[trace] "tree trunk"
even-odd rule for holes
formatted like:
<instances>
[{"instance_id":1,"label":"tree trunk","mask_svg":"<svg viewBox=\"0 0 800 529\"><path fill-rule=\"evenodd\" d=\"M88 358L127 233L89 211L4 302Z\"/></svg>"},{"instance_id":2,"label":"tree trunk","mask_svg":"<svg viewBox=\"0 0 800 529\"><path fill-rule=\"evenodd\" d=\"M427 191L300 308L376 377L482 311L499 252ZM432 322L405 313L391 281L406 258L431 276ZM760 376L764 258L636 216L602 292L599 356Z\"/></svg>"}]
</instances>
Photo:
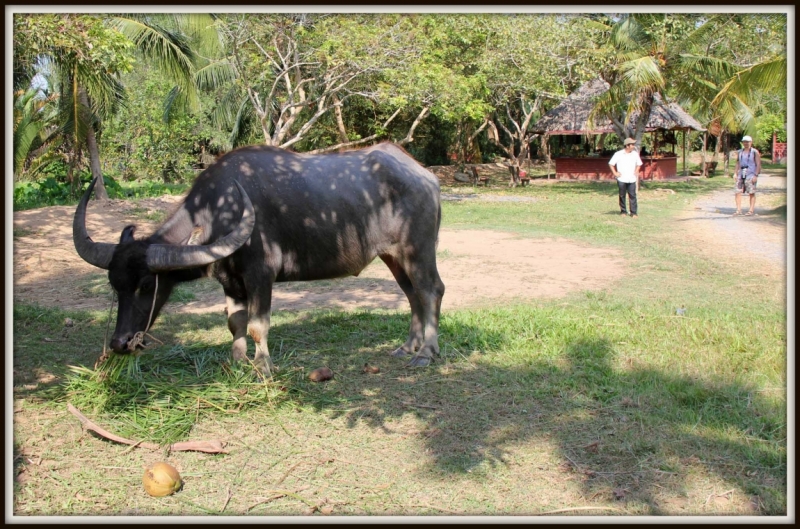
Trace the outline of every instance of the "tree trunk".
<instances>
[{"instance_id":1,"label":"tree trunk","mask_svg":"<svg viewBox=\"0 0 800 529\"><path fill-rule=\"evenodd\" d=\"M341 106L341 102L338 97L334 94L332 98L334 105L335 116L336 120L339 137L341 143L345 143L349 141L346 129L344 124Z\"/></svg>"},{"instance_id":2,"label":"tree trunk","mask_svg":"<svg viewBox=\"0 0 800 529\"><path fill-rule=\"evenodd\" d=\"M683 176L687 176L686 161L686 132L684 129L682 139L682 143L683 163L682 161L683 169Z\"/></svg>"},{"instance_id":3,"label":"tree trunk","mask_svg":"<svg viewBox=\"0 0 800 529\"><path fill-rule=\"evenodd\" d=\"M87 149L89 153L91 171L93 179L97 181L95 185L95 199L100 200L110 200L104 185L100 162L99 150L96 139L94 123L91 114L88 97L86 90L80 87L79 94L79 100L87 117L87 131L86 135Z\"/></svg>"},{"instance_id":4,"label":"tree trunk","mask_svg":"<svg viewBox=\"0 0 800 529\"><path fill-rule=\"evenodd\" d=\"M604 149L604 147L605 141L607 137L607 133L602 133L600 135L596 145L596 149L602 153Z\"/></svg>"},{"instance_id":5,"label":"tree trunk","mask_svg":"<svg viewBox=\"0 0 800 529\"><path fill-rule=\"evenodd\" d=\"M724 163L724 175L727 176L729 175L729 168L730 156L728 142L728 137L729 135L725 129L723 129L720 135L720 139L722 144L722 152Z\"/></svg>"}]
</instances>

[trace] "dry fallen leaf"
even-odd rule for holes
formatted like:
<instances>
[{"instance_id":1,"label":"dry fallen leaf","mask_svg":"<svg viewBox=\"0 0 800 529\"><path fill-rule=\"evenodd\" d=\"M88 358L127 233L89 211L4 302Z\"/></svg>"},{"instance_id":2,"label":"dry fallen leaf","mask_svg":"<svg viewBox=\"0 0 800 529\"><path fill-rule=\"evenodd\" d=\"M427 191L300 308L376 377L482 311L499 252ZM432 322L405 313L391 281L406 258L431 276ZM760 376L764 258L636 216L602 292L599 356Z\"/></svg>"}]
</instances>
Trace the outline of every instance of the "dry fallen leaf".
<instances>
[{"instance_id":1,"label":"dry fallen leaf","mask_svg":"<svg viewBox=\"0 0 800 529\"><path fill-rule=\"evenodd\" d=\"M598 450L599 445L599 441L595 441L591 443L590 443L584 447L585 450L596 453Z\"/></svg>"},{"instance_id":2,"label":"dry fallen leaf","mask_svg":"<svg viewBox=\"0 0 800 529\"><path fill-rule=\"evenodd\" d=\"M309 379L314 382L320 382L329 380L333 378L333 373L330 369L326 367L322 367L314 370L309 374Z\"/></svg>"},{"instance_id":3,"label":"dry fallen leaf","mask_svg":"<svg viewBox=\"0 0 800 529\"><path fill-rule=\"evenodd\" d=\"M324 515L331 515L333 511L333 506L329 505L327 505L320 508L320 513Z\"/></svg>"},{"instance_id":4,"label":"dry fallen leaf","mask_svg":"<svg viewBox=\"0 0 800 529\"><path fill-rule=\"evenodd\" d=\"M380 368L376 366L369 366L371 365L365 363L363 368L363 372L369 374L376 374L380 372Z\"/></svg>"},{"instance_id":5,"label":"dry fallen leaf","mask_svg":"<svg viewBox=\"0 0 800 529\"><path fill-rule=\"evenodd\" d=\"M627 490L622 488L618 488L613 490L613 492L615 500L621 500L625 498Z\"/></svg>"}]
</instances>

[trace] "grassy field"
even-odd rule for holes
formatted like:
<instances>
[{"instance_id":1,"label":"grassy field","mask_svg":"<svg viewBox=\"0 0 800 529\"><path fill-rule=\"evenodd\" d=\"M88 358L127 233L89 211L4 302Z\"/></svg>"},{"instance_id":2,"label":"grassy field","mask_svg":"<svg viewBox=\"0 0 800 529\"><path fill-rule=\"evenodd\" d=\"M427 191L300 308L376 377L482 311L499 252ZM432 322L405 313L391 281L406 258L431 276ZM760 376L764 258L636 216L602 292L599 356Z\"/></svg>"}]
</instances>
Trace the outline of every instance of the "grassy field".
<instances>
[{"instance_id":1,"label":"grassy field","mask_svg":"<svg viewBox=\"0 0 800 529\"><path fill-rule=\"evenodd\" d=\"M628 263L627 278L602 290L581 292L560 300L444 312L441 323L441 359L427 370L412 370L386 355L406 337L408 312L276 312L268 345L281 372L269 383L258 381L248 367L228 365L230 337L223 315L170 315L159 320L152 331L165 344L92 370L101 348L109 312L64 312L52 307L14 306L14 515L561 515L787 515L787 334L785 282L773 279L754 284L736 263L697 251L671 220L702 195L731 184L729 179L715 178L678 183L650 183L643 189L638 222L618 218L614 183L555 183L514 189L472 190L536 199L524 202L445 201L443 227L502 230L533 238L556 237L622 250ZM101 427L126 438L163 444L179 440L224 440L228 454L155 451L108 442L84 431L66 406L71 403ZM140 483L144 465L161 459L171 462L184 476L183 490L160 500L147 496ZM308 373L319 366L330 366L336 378L321 385L308 381ZM378 374L363 373L364 363L381 368ZM191 287L180 293L191 300Z\"/></svg>"}]
</instances>

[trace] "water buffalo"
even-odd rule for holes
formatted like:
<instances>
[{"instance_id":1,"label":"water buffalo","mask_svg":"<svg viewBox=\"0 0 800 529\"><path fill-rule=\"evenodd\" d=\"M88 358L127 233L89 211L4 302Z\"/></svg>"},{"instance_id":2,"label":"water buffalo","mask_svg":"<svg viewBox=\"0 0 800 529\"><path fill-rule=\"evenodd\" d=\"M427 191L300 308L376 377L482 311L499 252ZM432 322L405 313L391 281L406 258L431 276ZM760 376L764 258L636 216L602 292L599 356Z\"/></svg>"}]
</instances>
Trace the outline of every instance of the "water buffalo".
<instances>
[{"instance_id":1,"label":"water buffalo","mask_svg":"<svg viewBox=\"0 0 800 529\"><path fill-rule=\"evenodd\" d=\"M410 302L412 318L407 341L391 354L395 357L410 357L409 366L426 366L439 351L438 325L444 288L436 266L436 246L441 217L439 180L396 145L385 143L368 148L333 154L303 155L268 146L243 147L225 154L199 175L179 208L151 235L142 239L134 239L135 226L126 226L118 244L93 242L85 225L86 208L95 183L91 183L74 213L73 238L77 252L86 262L109 271L109 280L119 299L118 318L110 346L116 352L135 350L177 283L212 276L222 284L226 299L228 326L233 336L232 359L246 360L246 332L253 338L256 347L254 365L268 377L274 367L267 348L272 289L274 282L327 279L359 274L378 255L387 265Z\"/></svg>"}]
</instances>

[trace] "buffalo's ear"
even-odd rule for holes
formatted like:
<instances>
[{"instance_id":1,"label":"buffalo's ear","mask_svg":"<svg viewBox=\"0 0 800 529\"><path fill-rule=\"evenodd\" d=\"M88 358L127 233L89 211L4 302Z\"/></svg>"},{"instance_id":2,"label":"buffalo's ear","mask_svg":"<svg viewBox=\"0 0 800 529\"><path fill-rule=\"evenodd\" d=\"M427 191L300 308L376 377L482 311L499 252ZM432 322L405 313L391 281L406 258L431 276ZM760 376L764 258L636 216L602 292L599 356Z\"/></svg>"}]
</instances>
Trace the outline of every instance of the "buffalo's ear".
<instances>
[{"instance_id":1,"label":"buffalo's ear","mask_svg":"<svg viewBox=\"0 0 800 529\"><path fill-rule=\"evenodd\" d=\"M126 243L134 241L134 233L136 229L136 225L128 225L123 229L120 240L120 244Z\"/></svg>"},{"instance_id":2,"label":"buffalo's ear","mask_svg":"<svg viewBox=\"0 0 800 529\"><path fill-rule=\"evenodd\" d=\"M203 227L198 226L193 229L191 234L186 244L189 245L195 245L202 244L203 240Z\"/></svg>"}]
</instances>

